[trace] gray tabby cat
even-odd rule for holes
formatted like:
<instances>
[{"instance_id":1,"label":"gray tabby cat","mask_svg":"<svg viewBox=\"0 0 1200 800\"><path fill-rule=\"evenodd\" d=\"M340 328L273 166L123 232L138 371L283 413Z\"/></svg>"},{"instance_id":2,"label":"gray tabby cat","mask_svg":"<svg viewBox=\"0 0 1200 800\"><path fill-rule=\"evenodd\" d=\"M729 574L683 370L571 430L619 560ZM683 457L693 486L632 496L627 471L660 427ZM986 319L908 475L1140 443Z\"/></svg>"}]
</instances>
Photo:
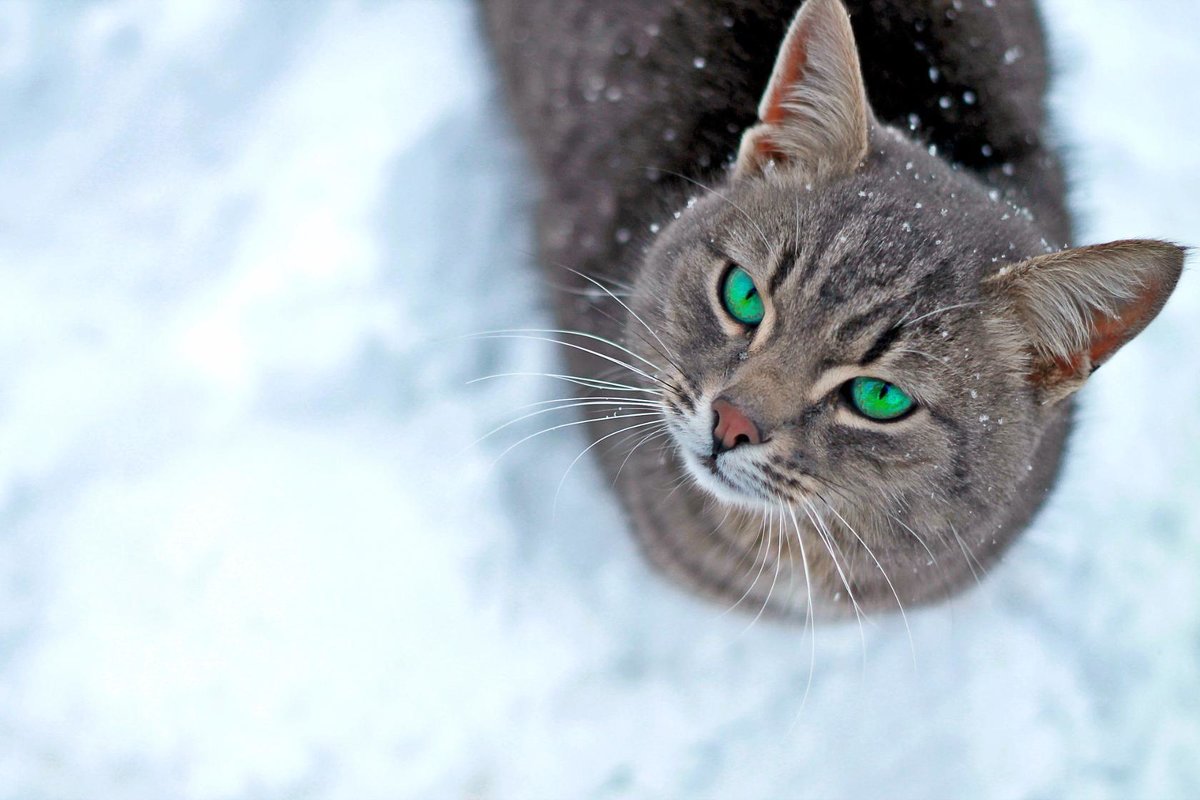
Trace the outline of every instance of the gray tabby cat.
<instances>
[{"instance_id":1,"label":"gray tabby cat","mask_svg":"<svg viewBox=\"0 0 1200 800\"><path fill-rule=\"evenodd\" d=\"M1125 241L1073 249L1060 162L1045 141L1046 54L1040 23L1030 0L853 0L807 0L796 15L796 0L486 0L485 15L513 108L545 187L539 222L542 257L561 286L555 305L571 370L597 418L588 428L640 541L653 563L689 587L723 602L779 615L831 617L940 599L978 579L1029 522L1054 482L1069 425L1072 395L1092 373L1153 319L1178 281L1182 248L1158 241Z\"/></svg>"}]
</instances>

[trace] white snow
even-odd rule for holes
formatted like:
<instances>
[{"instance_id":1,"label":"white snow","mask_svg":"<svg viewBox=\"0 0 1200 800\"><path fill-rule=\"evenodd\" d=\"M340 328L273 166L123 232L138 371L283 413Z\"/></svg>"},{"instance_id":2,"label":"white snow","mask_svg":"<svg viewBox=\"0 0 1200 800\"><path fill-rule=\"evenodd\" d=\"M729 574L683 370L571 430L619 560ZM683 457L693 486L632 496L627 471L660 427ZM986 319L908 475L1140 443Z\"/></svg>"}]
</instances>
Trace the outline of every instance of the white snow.
<instances>
[{"instance_id":1,"label":"white snow","mask_svg":"<svg viewBox=\"0 0 1200 800\"><path fill-rule=\"evenodd\" d=\"M912 643L899 616L818 629L810 692L810 641L800 629L761 623L694 601L649 572L637 555L603 481L584 459L553 494L583 442L571 427L534 439L493 462L515 437L473 441L529 403L563 395L564 386L522 377L468 383L492 372L556 372L555 355L542 342L461 339L473 331L547 324L544 281L532 266L527 172L500 110L468 0L403 0L395 4L178 2L44 3L0 3L0 519L0 798L373 798L1186 797L1200 785L1200 420L1194 352L1200 339L1200 284L1190 271L1158 323L1098 374L1086 392L1069 466L1050 507L1004 566L965 599L908 615ZM1045 3L1063 73L1054 96L1059 131L1070 148L1084 242L1154 235L1200 246L1200 97L1200 7L1170 0Z\"/></svg>"}]
</instances>

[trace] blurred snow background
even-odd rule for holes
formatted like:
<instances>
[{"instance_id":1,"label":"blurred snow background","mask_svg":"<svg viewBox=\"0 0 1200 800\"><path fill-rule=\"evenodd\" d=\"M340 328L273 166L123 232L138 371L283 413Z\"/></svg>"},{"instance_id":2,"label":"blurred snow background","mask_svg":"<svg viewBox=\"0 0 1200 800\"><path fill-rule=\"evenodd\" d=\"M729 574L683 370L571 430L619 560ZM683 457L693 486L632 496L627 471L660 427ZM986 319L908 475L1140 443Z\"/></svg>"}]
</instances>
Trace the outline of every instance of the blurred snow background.
<instances>
[{"instance_id":1,"label":"blurred snow background","mask_svg":"<svg viewBox=\"0 0 1200 800\"><path fill-rule=\"evenodd\" d=\"M913 646L898 618L818 630L811 694L809 643L797 629L747 622L682 596L641 565L599 476L581 461L552 510L554 487L583 444L569 429L538 438L492 463L513 437L471 444L521 405L559 395L561 387L520 380L467 384L480 374L544 370L556 362L545 346L459 340L462 333L545 320L540 279L529 264L529 191L466 0L402 0L394 3L2 2L0 11L0 798L777 798L781 797L1184 798L1200 787L1200 368L1200 286L1193 268L1159 321L1087 388L1071 461L1052 505L1002 568L967 598L910 616ZM1047 0L1062 75L1054 95L1058 128L1071 149L1083 242L1152 235L1200 245L1199 5L1186 0Z\"/></svg>"}]
</instances>

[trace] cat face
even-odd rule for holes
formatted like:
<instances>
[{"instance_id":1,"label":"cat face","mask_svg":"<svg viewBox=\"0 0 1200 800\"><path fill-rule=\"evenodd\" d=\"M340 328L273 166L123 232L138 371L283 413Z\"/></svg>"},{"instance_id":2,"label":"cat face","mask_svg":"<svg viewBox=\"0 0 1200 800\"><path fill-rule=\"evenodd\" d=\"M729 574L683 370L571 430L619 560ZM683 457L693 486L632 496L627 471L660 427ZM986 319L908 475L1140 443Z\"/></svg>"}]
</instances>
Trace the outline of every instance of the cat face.
<instances>
[{"instance_id":1,"label":"cat face","mask_svg":"<svg viewBox=\"0 0 1200 800\"><path fill-rule=\"evenodd\" d=\"M1030 221L899 136L880 128L866 163L849 175L815 181L802 172L784 170L742 176L697 201L660 239L648 259L638 293L644 318L664 321L660 334L673 362L649 348L644 356L663 365L673 387L662 396L680 456L697 483L726 503L766 510L813 495L859 508L934 500L942 506L986 483L999 501L1027 465L1020 457L1035 441L1040 406L1026 379L1028 359L1013 343L1018 330L989 304L981 280L997 264L1041 249L1040 237ZM719 400L750 421L759 435L739 443L715 441ZM737 301L749 294L755 297L749 316Z\"/></svg>"},{"instance_id":2,"label":"cat face","mask_svg":"<svg viewBox=\"0 0 1200 800\"><path fill-rule=\"evenodd\" d=\"M696 484L727 506L766 512L802 509L847 549L858 543L893 569L953 553L967 568L998 547L996 539L1019 492L1030 491L1039 445L1050 426L1063 424L1063 403L1099 365L1155 317L1179 276L1183 251L1164 242L1130 241L1052 253L1033 218L977 178L954 169L899 132L876 121L867 103L848 19L838 0L808 0L790 29L754 127L747 130L727 181L700 193L658 237L638 275L626 343L660 368L661 400L679 461Z\"/></svg>"}]
</instances>

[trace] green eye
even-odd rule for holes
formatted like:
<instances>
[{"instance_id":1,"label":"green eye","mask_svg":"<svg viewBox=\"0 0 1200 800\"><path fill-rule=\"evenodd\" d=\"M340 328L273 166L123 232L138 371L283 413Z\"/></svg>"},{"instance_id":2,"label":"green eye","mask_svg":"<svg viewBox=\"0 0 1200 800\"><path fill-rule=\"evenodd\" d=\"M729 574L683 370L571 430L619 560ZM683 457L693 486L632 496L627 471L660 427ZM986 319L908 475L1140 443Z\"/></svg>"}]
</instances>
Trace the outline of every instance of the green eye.
<instances>
[{"instance_id":1,"label":"green eye","mask_svg":"<svg viewBox=\"0 0 1200 800\"><path fill-rule=\"evenodd\" d=\"M728 271L723 281L721 296L723 307L737 322L749 326L759 325L765 314L764 304L751 276L742 268L735 266Z\"/></svg>"},{"instance_id":2,"label":"green eye","mask_svg":"<svg viewBox=\"0 0 1200 800\"><path fill-rule=\"evenodd\" d=\"M915 402L911 397L894 385L879 379L867 377L856 377L848 383L848 391L850 399L855 409L867 418L878 421L888 421L895 420L905 415L915 406Z\"/></svg>"}]
</instances>

